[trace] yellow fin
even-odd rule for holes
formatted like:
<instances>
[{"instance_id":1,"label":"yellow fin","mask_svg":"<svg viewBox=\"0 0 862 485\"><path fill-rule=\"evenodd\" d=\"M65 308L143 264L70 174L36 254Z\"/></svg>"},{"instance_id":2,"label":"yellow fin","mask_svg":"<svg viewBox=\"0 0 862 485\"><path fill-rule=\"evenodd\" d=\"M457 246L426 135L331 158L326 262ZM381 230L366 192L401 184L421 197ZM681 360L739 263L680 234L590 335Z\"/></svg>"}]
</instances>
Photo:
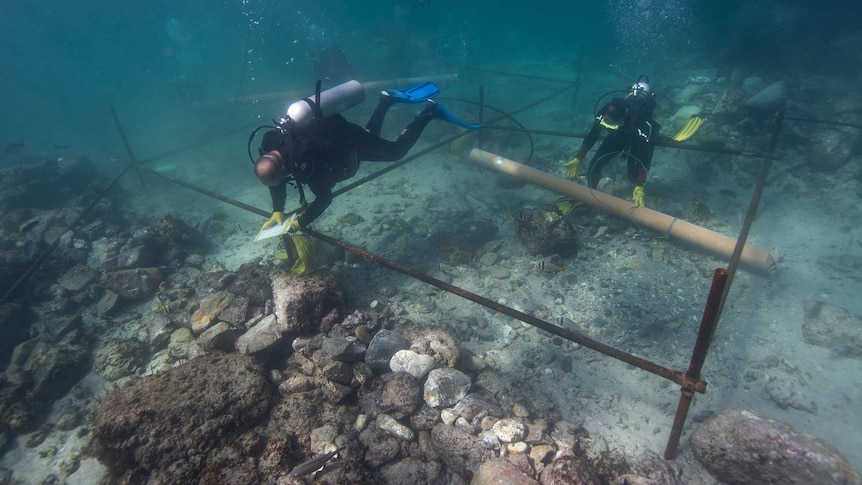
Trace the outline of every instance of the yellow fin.
<instances>
[{"instance_id":1,"label":"yellow fin","mask_svg":"<svg viewBox=\"0 0 862 485\"><path fill-rule=\"evenodd\" d=\"M677 142L682 142L687 140L694 136L703 124L704 118L697 116L692 116L672 139Z\"/></svg>"},{"instance_id":2,"label":"yellow fin","mask_svg":"<svg viewBox=\"0 0 862 485\"><path fill-rule=\"evenodd\" d=\"M574 209L582 203L571 198L567 197L562 197L553 202L553 205L565 216L569 215Z\"/></svg>"}]
</instances>

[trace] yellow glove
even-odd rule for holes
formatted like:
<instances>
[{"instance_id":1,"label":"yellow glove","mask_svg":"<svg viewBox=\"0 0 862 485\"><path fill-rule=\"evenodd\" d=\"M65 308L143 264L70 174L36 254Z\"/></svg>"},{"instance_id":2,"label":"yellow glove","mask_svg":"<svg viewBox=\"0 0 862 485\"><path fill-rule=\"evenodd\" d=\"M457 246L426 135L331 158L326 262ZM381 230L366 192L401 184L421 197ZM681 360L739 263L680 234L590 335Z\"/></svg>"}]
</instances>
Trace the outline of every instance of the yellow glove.
<instances>
[{"instance_id":1,"label":"yellow glove","mask_svg":"<svg viewBox=\"0 0 862 485\"><path fill-rule=\"evenodd\" d=\"M632 201L636 206L643 207L645 206L644 198L645 192L643 186L635 186L633 192Z\"/></svg>"},{"instance_id":2,"label":"yellow glove","mask_svg":"<svg viewBox=\"0 0 862 485\"><path fill-rule=\"evenodd\" d=\"M265 222L261 229L266 229L275 225L282 225L284 218L284 212L274 211L271 216L269 220Z\"/></svg>"},{"instance_id":3,"label":"yellow glove","mask_svg":"<svg viewBox=\"0 0 862 485\"><path fill-rule=\"evenodd\" d=\"M580 162L580 159L577 157L575 157L562 165L566 168L566 178L571 179L576 178Z\"/></svg>"},{"instance_id":4,"label":"yellow glove","mask_svg":"<svg viewBox=\"0 0 862 485\"><path fill-rule=\"evenodd\" d=\"M286 233L297 232L301 230L302 229L296 216L295 216L287 222L286 225L287 228Z\"/></svg>"}]
</instances>

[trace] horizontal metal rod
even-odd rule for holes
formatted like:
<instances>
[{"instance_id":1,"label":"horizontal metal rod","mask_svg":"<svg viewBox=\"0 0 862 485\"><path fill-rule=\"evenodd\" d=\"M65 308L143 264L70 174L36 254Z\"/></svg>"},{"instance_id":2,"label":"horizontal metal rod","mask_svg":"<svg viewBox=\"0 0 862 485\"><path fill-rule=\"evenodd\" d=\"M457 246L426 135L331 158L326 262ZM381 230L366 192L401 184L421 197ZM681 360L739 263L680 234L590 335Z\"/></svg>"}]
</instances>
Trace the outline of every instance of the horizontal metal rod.
<instances>
[{"instance_id":1,"label":"horizontal metal rod","mask_svg":"<svg viewBox=\"0 0 862 485\"><path fill-rule=\"evenodd\" d=\"M659 140L655 142L656 146L693 151L750 157L765 158L774 158L773 154L757 152L743 151L728 149L706 147L695 145L688 145L678 142ZM502 131L522 132L537 135L543 135L585 139L588 134L584 133L527 128L526 130L517 127L497 126L488 126L487 129Z\"/></svg>"}]
</instances>

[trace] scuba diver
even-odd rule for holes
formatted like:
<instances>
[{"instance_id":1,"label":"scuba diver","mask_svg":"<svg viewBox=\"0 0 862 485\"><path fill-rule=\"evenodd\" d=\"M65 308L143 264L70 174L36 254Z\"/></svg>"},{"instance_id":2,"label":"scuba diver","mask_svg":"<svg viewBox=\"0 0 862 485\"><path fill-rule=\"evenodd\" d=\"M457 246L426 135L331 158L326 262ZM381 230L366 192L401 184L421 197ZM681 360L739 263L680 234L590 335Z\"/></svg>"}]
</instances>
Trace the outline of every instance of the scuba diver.
<instances>
[{"instance_id":1,"label":"scuba diver","mask_svg":"<svg viewBox=\"0 0 862 485\"><path fill-rule=\"evenodd\" d=\"M655 143L661 126L653 120L653 112L656 106L655 96L649 84L647 75L641 75L628 91L612 91L602 96L596 104L609 94L620 92L627 92L626 98L614 98L600 109L596 111L595 120L592 127L575 156L563 165L566 169L566 177L572 179L576 177L581 160L595 144L603 128L609 132L606 138L590 161L587 176L589 187L596 188L601 177L602 168L615 156L619 155L627 161L629 180L635 184L632 200L635 205L644 206L644 184L651 165Z\"/></svg>"},{"instance_id":2,"label":"scuba diver","mask_svg":"<svg viewBox=\"0 0 862 485\"><path fill-rule=\"evenodd\" d=\"M315 97L297 101L288 108L287 115L275 121L275 127L264 134L259 150L259 158L253 160L255 176L269 188L273 209L270 219L263 225L262 231L274 225L285 226L282 241L286 248L280 258L295 260L291 271L299 275L307 274L312 268L312 256L310 246L304 238L290 236L317 219L333 201L332 190L336 183L349 179L356 174L361 160L374 161L396 161L404 157L413 146L429 122L435 119L441 119L469 129L480 129L481 125L464 123L432 99L440 93L435 83L425 82L400 90L382 90L376 109L364 128L347 121L339 112L364 101L364 90L357 81L350 81L321 92L319 80ZM412 120L395 141L386 140L379 136L387 110L396 103L425 103L422 111ZM285 222L284 213L288 183L298 188L301 212ZM304 184L310 188L315 197L311 204L307 203L303 188ZM259 129L272 127L258 127L249 138L249 158L251 142Z\"/></svg>"}]
</instances>

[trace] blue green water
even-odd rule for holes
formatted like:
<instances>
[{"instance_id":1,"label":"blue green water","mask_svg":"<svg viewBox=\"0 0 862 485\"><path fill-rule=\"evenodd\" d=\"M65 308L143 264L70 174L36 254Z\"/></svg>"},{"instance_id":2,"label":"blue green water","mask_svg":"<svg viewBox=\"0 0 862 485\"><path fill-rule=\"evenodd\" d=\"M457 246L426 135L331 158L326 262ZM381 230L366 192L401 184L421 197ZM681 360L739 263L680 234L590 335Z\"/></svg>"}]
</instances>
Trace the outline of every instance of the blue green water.
<instances>
[{"instance_id":1,"label":"blue green water","mask_svg":"<svg viewBox=\"0 0 862 485\"><path fill-rule=\"evenodd\" d=\"M842 15L840 1L829 7L817 2L671 1L624 0L593 2L523 2L431 0L426 6L416 1L351 2L347 1L135 1L131 2L38 0L30 2L4 1L0 7L0 67L2 74L0 129L4 143L24 139L32 146L55 144L98 144L108 126L107 106L114 105L128 118L149 117L199 101L274 90L296 80L314 81L313 57L323 49L334 45L344 49L358 78L371 79L455 71L468 67L553 55L574 57L583 48L586 70L608 67L634 75L710 54L727 61L773 64L778 67L803 61L843 64L840 58L812 56L855 29L851 15Z\"/></svg>"}]
</instances>

